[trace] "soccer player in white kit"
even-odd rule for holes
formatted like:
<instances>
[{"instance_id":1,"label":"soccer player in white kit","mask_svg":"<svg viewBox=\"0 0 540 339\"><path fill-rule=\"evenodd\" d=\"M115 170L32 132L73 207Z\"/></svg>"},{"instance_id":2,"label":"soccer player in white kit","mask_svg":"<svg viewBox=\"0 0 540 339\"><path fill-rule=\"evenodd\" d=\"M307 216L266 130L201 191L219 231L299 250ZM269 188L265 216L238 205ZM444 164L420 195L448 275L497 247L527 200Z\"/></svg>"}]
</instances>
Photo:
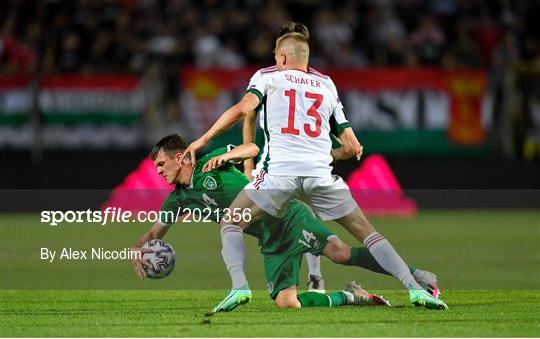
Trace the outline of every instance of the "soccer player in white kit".
<instances>
[{"instance_id":1,"label":"soccer player in white kit","mask_svg":"<svg viewBox=\"0 0 540 339\"><path fill-rule=\"evenodd\" d=\"M262 113L263 105L259 105L256 110L249 113L245 116L242 136L244 144L255 143L262 149L266 151L266 145L268 141L264 138L259 138L260 142L256 143L255 136L256 125L258 121L261 131L264 129L264 117ZM325 283L321 271L321 261L319 256L315 256L307 251L304 256L308 269L308 280L307 285L309 291L325 293ZM309 41L310 33L306 26L300 23L294 22L290 22L280 27L275 36L274 43L284 35L293 32L302 33ZM251 181L258 171L255 168L254 158L244 159L244 173ZM269 71L276 68L275 64L274 66L262 68L256 71L252 76L249 82L248 87L261 77L263 73L267 73Z\"/></svg>"},{"instance_id":2,"label":"soccer player in white kit","mask_svg":"<svg viewBox=\"0 0 540 339\"><path fill-rule=\"evenodd\" d=\"M249 86L248 92L241 101L229 108L203 136L192 143L184 153L195 162L195 153L206 146L210 140L235 124L263 103L264 134L267 141L267 148L258 165L259 172L231 204L230 212L241 211L249 216L238 219L230 216L221 220L222 256L233 281L233 288L223 301L215 307L214 312L225 311L239 299L245 300L245 296L251 294L245 275L245 247L241 231L266 213L280 218L292 199L299 198L308 204L322 220L335 220L366 246L380 265L398 279L409 292L411 304L436 309L447 309L446 304L428 293L417 283L403 260L388 241L373 228L353 199L345 182L339 177L331 174L330 162L353 157L360 159L362 148L346 118L334 84L330 78L308 67L309 47L306 36L295 31L281 36L276 42L275 56L276 68L271 68ZM339 137L343 144L340 148L332 149L330 131L332 122L337 126ZM309 246L310 237L301 240Z\"/></svg>"}]
</instances>

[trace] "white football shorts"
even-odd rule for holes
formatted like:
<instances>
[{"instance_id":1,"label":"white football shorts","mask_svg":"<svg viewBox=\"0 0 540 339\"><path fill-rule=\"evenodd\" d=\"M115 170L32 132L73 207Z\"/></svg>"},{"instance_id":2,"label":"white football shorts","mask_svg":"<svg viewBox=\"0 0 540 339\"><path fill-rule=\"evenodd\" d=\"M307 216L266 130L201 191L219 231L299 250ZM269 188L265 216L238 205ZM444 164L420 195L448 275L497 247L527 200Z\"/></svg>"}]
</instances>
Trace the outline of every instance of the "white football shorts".
<instances>
[{"instance_id":1,"label":"white football shorts","mask_svg":"<svg viewBox=\"0 0 540 339\"><path fill-rule=\"evenodd\" d=\"M349 214L358 206L351 194L348 186L341 177L335 175L331 175L327 177L307 177L275 176L267 174L261 170L245 188L247 196L259 207L272 216L282 218L291 200L297 198L309 205L318 216L323 220L332 220L340 218Z\"/></svg>"}]
</instances>

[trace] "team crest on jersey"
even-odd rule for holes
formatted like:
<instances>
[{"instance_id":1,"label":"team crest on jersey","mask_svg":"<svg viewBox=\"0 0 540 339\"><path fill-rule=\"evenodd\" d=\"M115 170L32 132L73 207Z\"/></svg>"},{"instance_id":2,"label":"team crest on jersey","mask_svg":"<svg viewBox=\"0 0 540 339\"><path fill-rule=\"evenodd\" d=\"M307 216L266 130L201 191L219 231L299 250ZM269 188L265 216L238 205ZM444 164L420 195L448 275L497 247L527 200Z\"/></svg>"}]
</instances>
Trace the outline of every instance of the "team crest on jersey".
<instances>
[{"instance_id":1,"label":"team crest on jersey","mask_svg":"<svg viewBox=\"0 0 540 339\"><path fill-rule=\"evenodd\" d=\"M267 282L267 286L266 284L267 288L269 294L270 292L270 295L273 291L274 290L274 286L272 282Z\"/></svg>"},{"instance_id":2,"label":"team crest on jersey","mask_svg":"<svg viewBox=\"0 0 540 339\"><path fill-rule=\"evenodd\" d=\"M208 176L204 179L203 184L203 185L206 189L211 190L213 190L217 188L217 186L218 186L216 181L213 177L209 176Z\"/></svg>"}]
</instances>

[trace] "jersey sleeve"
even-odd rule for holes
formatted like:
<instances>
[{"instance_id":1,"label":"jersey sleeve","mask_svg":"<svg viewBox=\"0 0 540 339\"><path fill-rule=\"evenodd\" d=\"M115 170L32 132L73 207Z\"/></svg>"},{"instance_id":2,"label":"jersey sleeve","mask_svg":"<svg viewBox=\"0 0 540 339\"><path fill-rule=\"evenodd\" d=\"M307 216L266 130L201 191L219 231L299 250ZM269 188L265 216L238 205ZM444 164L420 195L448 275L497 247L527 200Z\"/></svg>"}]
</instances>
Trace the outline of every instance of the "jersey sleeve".
<instances>
[{"instance_id":1,"label":"jersey sleeve","mask_svg":"<svg viewBox=\"0 0 540 339\"><path fill-rule=\"evenodd\" d=\"M261 70L259 70L255 72L250 79L250 80L246 89L246 93L250 92L250 88L253 86L255 86L255 83L261 78L262 74ZM263 103L260 97L259 96L260 101L259 105L256 107L254 111L257 113L261 111ZM257 93L253 93L256 94L257 96Z\"/></svg>"},{"instance_id":2,"label":"jersey sleeve","mask_svg":"<svg viewBox=\"0 0 540 339\"><path fill-rule=\"evenodd\" d=\"M261 70L259 70L255 72L250 79L250 80L246 89L246 91L249 91L250 88L256 84L258 80L262 77L262 73Z\"/></svg>"},{"instance_id":3,"label":"jersey sleeve","mask_svg":"<svg viewBox=\"0 0 540 339\"><path fill-rule=\"evenodd\" d=\"M158 223L164 227L168 227L175 223L178 215L178 211L182 209L180 202L180 200L176 198L176 191L173 191L168 195L163 204L160 211L159 215L159 219Z\"/></svg>"},{"instance_id":4,"label":"jersey sleeve","mask_svg":"<svg viewBox=\"0 0 540 339\"><path fill-rule=\"evenodd\" d=\"M229 144L225 147L227 147L227 152L229 152L233 149L236 148L236 145ZM229 162L233 164L240 164L243 162L241 161L236 161L230 160Z\"/></svg>"},{"instance_id":5,"label":"jersey sleeve","mask_svg":"<svg viewBox=\"0 0 540 339\"><path fill-rule=\"evenodd\" d=\"M201 167L202 170L202 167L206 162L214 157L224 154L228 152L236 147L235 145L230 144L224 147L220 147L203 156L200 160L197 161L197 167ZM238 164L242 162L236 162L231 161L228 163L234 164Z\"/></svg>"},{"instance_id":6,"label":"jersey sleeve","mask_svg":"<svg viewBox=\"0 0 540 339\"><path fill-rule=\"evenodd\" d=\"M345 116L343 104L339 98L336 87L332 80L328 79L329 88L332 94L331 101L332 99L332 114L330 120L331 133L338 137L345 128L350 127L350 123L348 121Z\"/></svg>"},{"instance_id":7,"label":"jersey sleeve","mask_svg":"<svg viewBox=\"0 0 540 339\"><path fill-rule=\"evenodd\" d=\"M246 92L256 94L259 99L259 106L263 103L263 98L267 93L268 84L271 79L269 75L260 74L260 70L252 76ZM256 74L259 73L259 75Z\"/></svg>"}]
</instances>

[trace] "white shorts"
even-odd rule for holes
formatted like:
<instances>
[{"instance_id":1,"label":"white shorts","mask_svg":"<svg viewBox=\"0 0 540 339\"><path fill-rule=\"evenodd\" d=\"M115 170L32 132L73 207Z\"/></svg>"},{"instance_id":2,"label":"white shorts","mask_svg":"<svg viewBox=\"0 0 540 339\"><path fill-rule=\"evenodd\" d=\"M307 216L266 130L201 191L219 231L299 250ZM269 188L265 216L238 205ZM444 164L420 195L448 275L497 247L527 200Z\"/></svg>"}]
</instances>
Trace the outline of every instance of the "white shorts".
<instances>
[{"instance_id":1,"label":"white shorts","mask_svg":"<svg viewBox=\"0 0 540 339\"><path fill-rule=\"evenodd\" d=\"M282 218L288 206L290 201L296 198L308 204L319 217L323 220L332 220L340 218L349 214L358 206L351 194L348 185L344 182L342 178L336 175L331 175L327 177L303 177L273 176L261 171L254 178L245 188L247 196L259 207L272 216Z\"/></svg>"}]
</instances>

